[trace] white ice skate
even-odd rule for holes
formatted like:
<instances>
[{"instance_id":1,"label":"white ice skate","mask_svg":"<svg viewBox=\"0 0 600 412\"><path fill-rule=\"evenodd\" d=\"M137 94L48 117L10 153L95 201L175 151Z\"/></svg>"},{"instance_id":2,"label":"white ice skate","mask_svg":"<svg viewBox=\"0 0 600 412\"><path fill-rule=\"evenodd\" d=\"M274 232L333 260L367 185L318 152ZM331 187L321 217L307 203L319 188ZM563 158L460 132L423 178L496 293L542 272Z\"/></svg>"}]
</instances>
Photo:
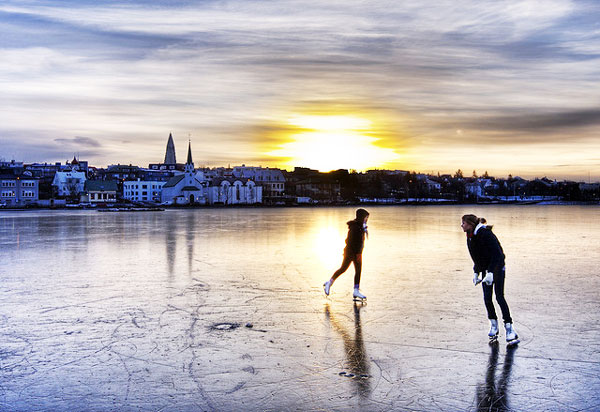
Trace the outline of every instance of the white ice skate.
<instances>
[{"instance_id":1,"label":"white ice skate","mask_svg":"<svg viewBox=\"0 0 600 412\"><path fill-rule=\"evenodd\" d=\"M362 301L360 302L366 301L367 297L360 292L359 288L354 288L353 295L353 300L356 301Z\"/></svg>"},{"instance_id":2,"label":"white ice skate","mask_svg":"<svg viewBox=\"0 0 600 412\"><path fill-rule=\"evenodd\" d=\"M330 292L330 288L332 283L330 279L323 284L324 292L326 295L327 296L328 296Z\"/></svg>"},{"instance_id":3,"label":"white ice skate","mask_svg":"<svg viewBox=\"0 0 600 412\"><path fill-rule=\"evenodd\" d=\"M506 341L508 346L512 346L518 344L520 341L516 332L513 325L510 323L505 323L506 335Z\"/></svg>"},{"instance_id":4,"label":"white ice skate","mask_svg":"<svg viewBox=\"0 0 600 412\"><path fill-rule=\"evenodd\" d=\"M497 342L498 335L499 333L498 324L498 320L494 319L490 319L490 330L488 334L490 344L493 343Z\"/></svg>"}]
</instances>

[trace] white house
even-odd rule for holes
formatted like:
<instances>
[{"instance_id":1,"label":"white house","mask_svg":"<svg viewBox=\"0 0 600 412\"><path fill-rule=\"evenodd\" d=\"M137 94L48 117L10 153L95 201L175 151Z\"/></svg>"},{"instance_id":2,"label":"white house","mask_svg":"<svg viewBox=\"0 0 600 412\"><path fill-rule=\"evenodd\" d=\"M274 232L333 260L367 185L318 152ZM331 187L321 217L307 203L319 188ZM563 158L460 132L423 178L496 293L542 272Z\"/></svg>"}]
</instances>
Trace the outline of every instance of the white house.
<instances>
[{"instance_id":1,"label":"white house","mask_svg":"<svg viewBox=\"0 0 600 412\"><path fill-rule=\"evenodd\" d=\"M216 178L212 180L211 185L208 189L208 200L209 204L223 204L227 205L248 204L253 204L262 203L262 187L257 185L252 181L247 179L243 182L241 179L229 178Z\"/></svg>"},{"instance_id":2,"label":"white house","mask_svg":"<svg viewBox=\"0 0 600 412\"><path fill-rule=\"evenodd\" d=\"M63 171L56 171L53 181L52 186L56 187L58 196L63 197L74 195L76 195L84 191L84 185L86 180L86 176L84 172L80 171L76 168L72 169L66 169Z\"/></svg>"},{"instance_id":3,"label":"white house","mask_svg":"<svg viewBox=\"0 0 600 412\"><path fill-rule=\"evenodd\" d=\"M127 181L123 182L123 198L132 201L157 202L161 202L162 188L167 182L163 181L142 181L139 179L136 181Z\"/></svg>"}]
</instances>

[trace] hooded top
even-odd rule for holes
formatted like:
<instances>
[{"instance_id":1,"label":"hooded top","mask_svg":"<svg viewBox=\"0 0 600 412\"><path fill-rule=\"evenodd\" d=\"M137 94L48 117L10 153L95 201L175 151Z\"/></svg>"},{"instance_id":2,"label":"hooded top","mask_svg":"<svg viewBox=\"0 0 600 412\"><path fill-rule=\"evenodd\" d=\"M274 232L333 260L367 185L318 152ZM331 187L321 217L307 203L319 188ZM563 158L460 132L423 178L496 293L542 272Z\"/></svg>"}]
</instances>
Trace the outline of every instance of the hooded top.
<instances>
[{"instance_id":1,"label":"hooded top","mask_svg":"<svg viewBox=\"0 0 600 412\"><path fill-rule=\"evenodd\" d=\"M347 222L348 228L348 234L346 240L346 246L344 250L344 254L347 255L361 254L363 250L364 246L364 242L366 231L366 227L361 219L360 221L355 219Z\"/></svg>"},{"instance_id":2,"label":"hooded top","mask_svg":"<svg viewBox=\"0 0 600 412\"><path fill-rule=\"evenodd\" d=\"M467 241L468 249L474 263L474 272L479 273L485 271L493 273L497 273L501 271L505 264L505 256L499 241L493 232L491 226L478 225L472 236L467 237Z\"/></svg>"}]
</instances>

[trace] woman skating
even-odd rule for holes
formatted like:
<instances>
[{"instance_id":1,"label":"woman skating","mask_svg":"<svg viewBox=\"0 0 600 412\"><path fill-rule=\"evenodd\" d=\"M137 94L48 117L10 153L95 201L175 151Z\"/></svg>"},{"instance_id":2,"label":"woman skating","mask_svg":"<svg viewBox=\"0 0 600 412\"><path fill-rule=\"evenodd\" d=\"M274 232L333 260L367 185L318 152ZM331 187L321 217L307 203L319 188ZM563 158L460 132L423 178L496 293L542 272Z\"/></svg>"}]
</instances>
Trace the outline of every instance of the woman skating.
<instances>
[{"instance_id":1,"label":"woman skating","mask_svg":"<svg viewBox=\"0 0 600 412\"><path fill-rule=\"evenodd\" d=\"M356 219L347 222L348 228L348 234L346 240L346 246L344 250L344 256L343 261L340 267L333 275L330 280L326 281L323 286L325 294L329 295L330 289L335 280L348 269L350 263L353 263L355 269L353 299L365 300L366 296L361 293L359 289L360 283L362 264L362 253L364 246L365 237L368 236L367 227L367 221L370 214L363 208L356 210Z\"/></svg>"},{"instance_id":2,"label":"woman skating","mask_svg":"<svg viewBox=\"0 0 600 412\"><path fill-rule=\"evenodd\" d=\"M467 237L468 249L474 263L474 276L473 281L475 285L482 283L484 301L491 326L489 333L490 342L495 342L498 335L498 321L492 298L494 292L496 299L501 309L506 331L506 341L510 345L519 343L518 336L514 328L508 305L504 297L505 269L505 256L499 241L492 231L492 226L485 226L486 220L471 214L463 215L461 226ZM478 278L481 273L482 279Z\"/></svg>"}]
</instances>

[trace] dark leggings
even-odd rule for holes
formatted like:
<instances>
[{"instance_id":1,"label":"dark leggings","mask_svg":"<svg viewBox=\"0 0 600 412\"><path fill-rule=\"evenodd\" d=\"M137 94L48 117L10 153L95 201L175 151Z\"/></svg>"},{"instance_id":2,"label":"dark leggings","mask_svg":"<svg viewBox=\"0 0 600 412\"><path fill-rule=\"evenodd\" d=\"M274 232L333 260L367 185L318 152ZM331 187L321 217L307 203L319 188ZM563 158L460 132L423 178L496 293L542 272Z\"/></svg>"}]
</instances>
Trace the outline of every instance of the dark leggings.
<instances>
[{"instance_id":1,"label":"dark leggings","mask_svg":"<svg viewBox=\"0 0 600 412\"><path fill-rule=\"evenodd\" d=\"M334 281L350 267L350 263L354 263L355 272L354 279L354 285L359 285L360 283L362 264L362 254L354 254L352 255L344 255L344 259L339 269L333 274L332 279Z\"/></svg>"},{"instance_id":2,"label":"dark leggings","mask_svg":"<svg viewBox=\"0 0 600 412\"><path fill-rule=\"evenodd\" d=\"M488 319L497 319L492 297L493 292L495 292L496 300L501 308L503 319L505 323L512 323L512 320L509 308L504 296L505 269L504 268L498 273L494 273L493 278L494 276L493 285L488 285L482 282L483 289L484 301L487 311Z\"/></svg>"}]
</instances>

